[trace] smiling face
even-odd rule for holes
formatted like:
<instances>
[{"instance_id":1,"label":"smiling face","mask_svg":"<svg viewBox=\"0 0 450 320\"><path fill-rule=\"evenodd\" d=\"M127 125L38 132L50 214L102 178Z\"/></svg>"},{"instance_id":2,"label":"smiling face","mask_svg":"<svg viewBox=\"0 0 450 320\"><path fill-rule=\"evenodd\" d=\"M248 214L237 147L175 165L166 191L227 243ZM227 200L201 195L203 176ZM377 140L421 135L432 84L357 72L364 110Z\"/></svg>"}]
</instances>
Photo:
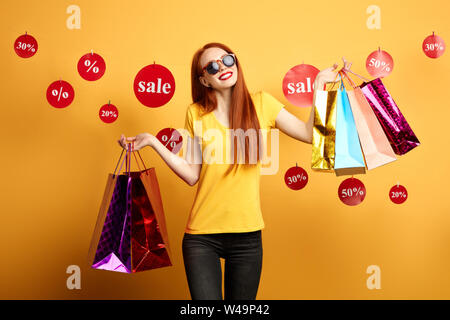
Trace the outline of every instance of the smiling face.
<instances>
[{"instance_id":1,"label":"smiling face","mask_svg":"<svg viewBox=\"0 0 450 320\"><path fill-rule=\"evenodd\" d=\"M223 64L221 60L224 55L228 54L225 50L216 47L212 47L205 50L202 55L200 59L200 64L202 68L208 65L209 62L214 61L220 60L218 63L220 69L217 73L213 75L204 70L202 74L199 78L200 81L204 86L211 87L218 90L225 89L229 88L235 85L237 80L238 71L236 63L232 66L228 67Z\"/></svg>"}]
</instances>

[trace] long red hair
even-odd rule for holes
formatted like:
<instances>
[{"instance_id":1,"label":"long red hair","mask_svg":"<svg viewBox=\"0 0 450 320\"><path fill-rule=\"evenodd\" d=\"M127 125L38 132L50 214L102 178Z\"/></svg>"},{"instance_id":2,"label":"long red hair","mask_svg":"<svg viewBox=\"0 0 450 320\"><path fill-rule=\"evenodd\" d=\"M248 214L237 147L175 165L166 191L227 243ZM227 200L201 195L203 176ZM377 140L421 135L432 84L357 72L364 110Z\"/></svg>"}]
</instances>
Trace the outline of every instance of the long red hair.
<instances>
[{"instance_id":1,"label":"long red hair","mask_svg":"<svg viewBox=\"0 0 450 320\"><path fill-rule=\"evenodd\" d=\"M244 80L243 72L238 58L236 56L236 63L238 74L236 84L232 87L231 103L229 111L229 117L230 129L241 129L245 132L248 128L256 130L256 161L259 162L261 159L260 151L262 147L262 139L260 139L260 125L254 105ZM205 45L201 48L197 50L193 57L191 72L192 96L193 102L200 105L204 114L211 112L217 108L217 101L216 96L212 87L206 87L200 82L199 77L202 76L202 67L200 64L200 58L205 50L212 47L217 47L222 49L228 53L234 53L229 47L221 43L212 42ZM245 140L245 152L244 165L249 166L254 166L258 163L246 163L245 159L250 159L249 139L246 135ZM226 173L227 175L233 168L237 168L237 153L235 140L230 142L234 149L234 161L230 166ZM233 134L229 136L233 139ZM234 137L234 140L238 137Z\"/></svg>"}]
</instances>

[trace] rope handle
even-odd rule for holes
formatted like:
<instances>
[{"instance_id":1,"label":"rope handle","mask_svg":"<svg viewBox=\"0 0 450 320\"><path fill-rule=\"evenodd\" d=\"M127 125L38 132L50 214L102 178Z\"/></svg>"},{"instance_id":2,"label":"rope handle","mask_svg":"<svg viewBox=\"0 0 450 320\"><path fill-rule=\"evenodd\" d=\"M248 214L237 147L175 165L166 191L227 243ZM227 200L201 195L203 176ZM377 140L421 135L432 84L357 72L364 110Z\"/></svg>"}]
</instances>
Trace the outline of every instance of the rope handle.
<instances>
[{"instance_id":1,"label":"rope handle","mask_svg":"<svg viewBox=\"0 0 450 320\"><path fill-rule=\"evenodd\" d=\"M338 71L334 80L333 80L331 88L328 90L332 90L333 89L336 82L336 80L338 76L340 77L340 81L342 82L342 78L340 74L340 72L342 69ZM324 86L324 90L326 90L326 83Z\"/></svg>"},{"instance_id":2,"label":"rope handle","mask_svg":"<svg viewBox=\"0 0 450 320\"><path fill-rule=\"evenodd\" d=\"M365 77L362 76L351 71L352 70L347 70L347 71L360 78L366 82L370 82L370 80L365 78Z\"/></svg>"},{"instance_id":3,"label":"rope handle","mask_svg":"<svg viewBox=\"0 0 450 320\"><path fill-rule=\"evenodd\" d=\"M122 149L120 156L115 168L113 176L117 175L116 174L117 168L119 164L122 157L124 151L126 150L126 154L121 164L118 173L119 175L121 171L124 161L126 164L126 172L129 176L130 172L131 166L131 154L132 152L134 156L140 172L142 170L141 169L139 165L139 162L134 151L134 140L132 143L128 143L128 148L126 149ZM147 167L146 166L138 150L136 150L144 168L147 175L148 175Z\"/></svg>"},{"instance_id":4,"label":"rope handle","mask_svg":"<svg viewBox=\"0 0 450 320\"><path fill-rule=\"evenodd\" d=\"M340 72L343 74L343 75L349 82L353 88L354 89L358 87L348 75L345 71Z\"/></svg>"}]
</instances>

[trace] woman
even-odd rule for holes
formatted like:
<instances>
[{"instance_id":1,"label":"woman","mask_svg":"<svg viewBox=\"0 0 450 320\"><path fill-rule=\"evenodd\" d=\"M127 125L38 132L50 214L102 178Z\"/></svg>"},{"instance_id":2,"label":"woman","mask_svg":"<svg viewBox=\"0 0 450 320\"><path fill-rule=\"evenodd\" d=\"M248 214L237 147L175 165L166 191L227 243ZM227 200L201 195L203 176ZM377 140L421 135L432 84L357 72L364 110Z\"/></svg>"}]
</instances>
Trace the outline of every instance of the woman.
<instances>
[{"instance_id":1,"label":"woman","mask_svg":"<svg viewBox=\"0 0 450 320\"><path fill-rule=\"evenodd\" d=\"M194 129L194 123L200 124L202 128L224 136L232 130L236 132L240 127L243 131L276 128L293 138L311 144L314 113L313 107L306 123L289 113L280 102L264 91L250 94L245 84L242 69L237 57L230 48L220 43L208 43L194 54L191 73L193 103L187 108L185 124L185 128L189 135L188 139L186 157L182 158L168 150L156 137L146 132L126 139L123 134L118 142L124 149L129 142L134 141L134 150L138 150L146 146L151 146L177 175L191 186L199 182L194 202L192 206L182 242L182 249L186 274L192 300L222 299L222 275L220 257L225 259L225 300L256 299L262 265L262 244L261 231L264 227L260 206L259 191L262 139L239 138L241 148L245 145L243 153L237 162L236 144L232 144L234 160L226 163L217 161L217 155L230 150L221 145L211 152L211 141ZM314 88L323 88L325 83L336 81L337 73L335 64L317 74ZM257 150L256 161L250 162L250 149ZM344 70L349 70L351 64L344 60ZM244 164L242 159L249 159Z\"/></svg>"}]
</instances>

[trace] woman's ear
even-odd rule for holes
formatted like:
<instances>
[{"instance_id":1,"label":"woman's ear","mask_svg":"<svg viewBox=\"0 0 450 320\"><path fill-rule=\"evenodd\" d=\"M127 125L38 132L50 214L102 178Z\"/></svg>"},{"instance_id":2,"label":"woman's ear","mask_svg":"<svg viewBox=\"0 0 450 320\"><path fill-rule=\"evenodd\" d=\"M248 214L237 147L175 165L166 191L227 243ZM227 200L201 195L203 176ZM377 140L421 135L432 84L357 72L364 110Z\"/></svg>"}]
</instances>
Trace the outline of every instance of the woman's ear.
<instances>
[{"instance_id":1,"label":"woman's ear","mask_svg":"<svg viewBox=\"0 0 450 320\"><path fill-rule=\"evenodd\" d=\"M207 81L203 78L205 77L200 76L199 79L199 80L204 86L209 87L211 86L206 82Z\"/></svg>"}]
</instances>

